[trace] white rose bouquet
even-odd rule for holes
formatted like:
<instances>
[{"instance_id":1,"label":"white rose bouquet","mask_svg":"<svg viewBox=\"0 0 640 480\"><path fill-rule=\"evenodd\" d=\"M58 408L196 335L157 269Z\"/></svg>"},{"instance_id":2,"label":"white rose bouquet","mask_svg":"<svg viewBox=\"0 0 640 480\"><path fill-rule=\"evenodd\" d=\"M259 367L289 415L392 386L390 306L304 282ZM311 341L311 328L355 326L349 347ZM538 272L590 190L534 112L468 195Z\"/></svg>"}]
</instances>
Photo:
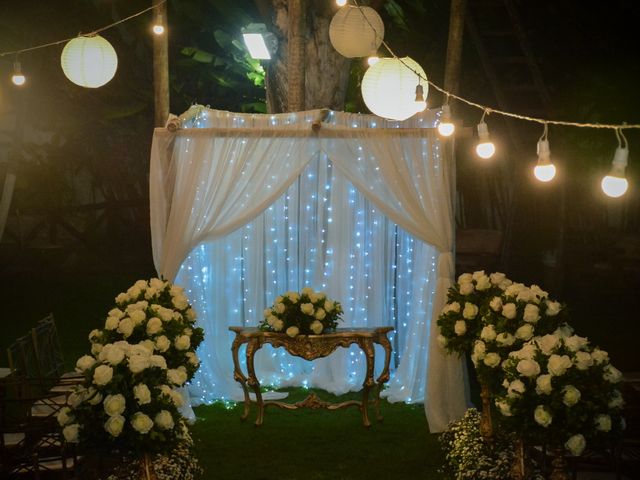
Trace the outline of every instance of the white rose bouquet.
<instances>
[{"instance_id":1,"label":"white rose bouquet","mask_svg":"<svg viewBox=\"0 0 640 480\"><path fill-rule=\"evenodd\" d=\"M597 348L592 348L586 338L574 335L572 329L565 326L550 334L534 337L522 346L520 350L511 352L503 365L504 380L500 394L496 398L495 403L507 427L528 440L549 445L555 448L565 448L573 455L580 455L590 442L620 433L624 425L621 412L624 403L618 386L622 379L621 373L610 364L607 353Z\"/></svg>"},{"instance_id":2,"label":"white rose bouquet","mask_svg":"<svg viewBox=\"0 0 640 480\"><path fill-rule=\"evenodd\" d=\"M338 302L330 299L322 292L315 292L312 288L306 287L300 293L291 291L277 297L271 307L264 310L264 320L259 324L259 328L266 331L283 332L292 337L302 334L307 335L319 335L325 332L336 328L343 312L342 305Z\"/></svg>"},{"instance_id":3,"label":"white rose bouquet","mask_svg":"<svg viewBox=\"0 0 640 480\"><path fill-rule=\"evenodd\" d=\"M178 389L191 379L200 364L194 351L203 339L203 330L195 326L195 314L181 288L154 277L149 282L140 280L116 298L116 307L109 311L104 329L92 331L89 335L91 354L81 357L76 364L76 370L85 375L85 380L68 398L69 407L64 409L58 417L65 439L69 442L111 450L115 448L136 453L166 452L183 440L185 428L183 419L178 409L185 401Z\"/></svg>"}]
</instances>

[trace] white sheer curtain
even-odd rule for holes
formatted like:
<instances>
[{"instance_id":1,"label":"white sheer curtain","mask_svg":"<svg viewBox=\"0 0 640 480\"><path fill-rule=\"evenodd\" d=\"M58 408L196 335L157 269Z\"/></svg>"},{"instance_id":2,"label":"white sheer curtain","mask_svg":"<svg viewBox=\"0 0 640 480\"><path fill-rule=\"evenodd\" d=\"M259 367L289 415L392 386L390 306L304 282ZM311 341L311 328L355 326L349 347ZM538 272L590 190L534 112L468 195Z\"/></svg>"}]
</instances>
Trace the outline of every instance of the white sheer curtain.
<instances>
[{"instance_id":1,"label":"white sheer curtain","mask_svg":"<svg viewBox=\"0 0 640 480\"><path fill-rule=\"evenodd\" d=\"M152 166L152 227L156 266L167 278L174 278L179 267L178 282L186 286L208 336L199 353L204 362L190 389L195 401L207 402L217 398L238 398L238 387L232 377L229 325L256 325L263 309L281 292L310 285L343 302L346 326L394 325L395 375L386 394L391 401L422 401L427 391L425 406L431 430L437 432L466 409L462 364L453 357L445 357L430 339L452 275L452 218L450 196L450 166L444 162L437 142L429 132L403 130L398 136L375 127L432 127L435 117L430 112L409 122L384 122L376 117L331 113L317 135L298 135L317 119L319 112L276 115L245 115L205 110L188 126L203 128L181 131L175 136L159 129L154 138ZM266 384L315 386L337 393L360 389L363 378L363 359L358 349L339 351L325 359L311 363L292 357L280 350L264 348L257 358L259 379ZM214 139L207 127L217 127Z\"/></svg>"}]
</instances>

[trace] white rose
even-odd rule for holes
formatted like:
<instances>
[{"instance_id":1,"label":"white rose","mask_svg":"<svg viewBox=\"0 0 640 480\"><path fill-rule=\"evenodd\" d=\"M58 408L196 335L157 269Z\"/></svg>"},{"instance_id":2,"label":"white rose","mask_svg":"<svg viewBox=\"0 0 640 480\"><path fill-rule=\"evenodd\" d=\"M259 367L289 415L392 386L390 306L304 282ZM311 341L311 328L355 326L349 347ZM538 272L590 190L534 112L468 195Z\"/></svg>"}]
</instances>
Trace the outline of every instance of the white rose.
<instances>
[{"instance_id":1,"label":"white rose","mask_svg":"<svg viewBox=\"0 0 640 480\"><path fill-rule=\"evenodd\" d=\"M121 305L128 302L129 300L129 296L125 293L121 293L115 298L115 302L120 305Z\"/></svg>"},{"instance_id":2,"label":"white rose","mask_svg":"<svg viewBox=\"0 0 640 480\"><path fill-rule=\"evenodd\" d=\"M510 319L514 319L516 316L517 312L516 305L513 303L508 303L502 306L502 314L505 318Z\"/></svg>"},{"instance_id":3,"label":"white rose","mask_svg":"<svg viewBox=\"0 0 640 480\"><path fill-rule=\"evenodd\" d=\"M125 315L123 311L121 309L117 308L113 308L108 312L108 316L111 317L115 317L119 320L120 319Z\"/></svg>"},{"instance_id":4,"label":"white rose","mask_svg":"<svg viewBox=\"0 0 640 480\"><path fill-rule=\"evenodd\" d=\"M122 415L115 415L108 418L104 424L104 428L110 435L114 437L118 437L121 433L124 427L125 419Z\"/></svg>"},{"instance_id":5,"label":"white rose","mask_svg":"<svg viewBox=\"0 0 640 480\"><path fill-rule=\"evenodd\" d=\"M497 286L504 291L510 286L514 283L511 280L507 279L505 279Z\"/></svg>"},{"instance_id":6,"label":"white rose","mask_svg":"<svg viewBox=\"0 0 640 480\"><path fill-rule=\"evenodd\" d=\"M475 340L473 352L478 359L481 360L485 357L486 353L486 345L483 341L479 340L477 340L476 342Z\"/></svg>"},{"instance_id":7,"label":"white rose","mask_svg":"<svg viewBox=\"0 0 640 480\"><path fill-rule=\"evenodd\" d=\"M302 289L301 293L308 296L315 292L314 291L313 289L309 287L306 287Z\"/></svg>"},{"instance_id":8,"label":"white rose","mask_svg":"<svg viewBox=\"0 0 640 480\"><path fill-rule=\"evenodd\" d=\"M598 349L600 348L595 348L591 354L592 358L596 365L597 364L601 364L607 362L609 359L608 353L605 351Z\"/></svg>"},{"instance_id":9,"label":"white rose","mask_svg":"<svg viewBox=\"0 0 640 480\"><path fill-rule=\"evenodd\" d=\"M162 321L157 317L151 317L147 323L146 327L146 331L148 335L154 335L162 331Z\"/></svg>"},{"instance_id":10,"label":"white rose","mask_svg":"<svg viewBox=\"0 0 640 480\"><path fill-rule=\"evenodd\" d=\"M140 383L133 387L134 397L139 405L147 404L151 402L151 393L147 385Z\"/></svg>"},{"instance_id":11,"label":"white rose","mask_svg":"<svg viewBox=\"0 0 640 480\"><path fill-rule=\"evenodd\" d=\"M463 320L459 320L455 322L454 326L454 330L456 334L456 335L460 336L465 334L467 329L466 322Z\"/></svg>"},{"instance_id":12,"label":"white rose","mask_svg":"<svg viewBox=\"0 0 640 480\"><path fill-rule=\"evenodd\" d=\"M167 379L173 384L177 386L182 386L186 382L187 378L186 371L179 369L171 369L167 370Z\"/></svg>"},{"instance_id":13,"label":"white rose","mask_svg":"<svg viewBox=\"0 0 640 480\"><path fill-rule=\"evenodd\" d=\"M71 410L68 406L64 406L59 412L57 416L57 421L60 426L64 426L74 421L75 418Z\"/></svg>"},{"instance_id":14,"label":"white rose","mask_svg":"<svg viewBox=\"0 0 640 480\"><path fill-rule=\"evenodd\" d=\"M500 363L501 359L499 355L498 354L494 352L490 352L484 357L483 361L486 366L493 368L497 367Z\"/></svg>"},{"instance_id":15,"label":"white rose","mask_svg":"<svg viewBox=\"0 0 640 480\"><path fill-rule=\"evenodd\" d=\"M614 390L610 399L608 403L609 408L621 408L623 407L625 403L620 391L616 390Z\"/></svg>"},{"instance_id":16,"label":"white rose","mask_svg":"<svg viewBox=\"0 0 640 480\"><path fill-rule=\"evenodd\" d=\"M113 366L117 365L122 362L125 356L125 351L118 346L112 344L106 344L102 350L99 355L99 359L103 362L108 363Z\"/></svg>"},{"instance_id":17,"label":"white rose","mask_svg":"<svg viewBox=\"0 0 640 480\"><path fill-rule=\"evenodd\" d=\"M460 311L460 304L457 302L452 302L452 303L445 305L445 306L442 311L442 314L446 314L451 311L457 313L461 312Z\"/></svg>"},{"instance_id":18,"label":"white rose","mask_svg":"<svg viewBox=\"0 0 640 480\"><path fill-rule=\"evenodd\" d=\"M141 288L140 288L135 285L134 285L128 289L126 293L127 293L128 297L133 301L137 300L138 298L142 293L142 292Z\"/></svg>"},{"instance_id":19,"label":"white rose","mask_svg":"<svg viewBox=\"0 0 640 480\"><path fill-rule=\"evenodd\" d=\"M509 357L520 359L520 360L525 359L529 359L529 360L533 359L538 351L534 344L528 343L524 345L520 350L513 351L509 353Z\"/></svg>"},{"instance_id":20,"label":"white rose","mask_svg":"<svg viewBox=\"0 0 640 480\"><path fill-rule=\"evenodd\" d=\"M183 310L187 308L189 304L188 305L188 300L186 296L182 295L179 295L172 298L172 302L175 307L179 310Z\"/></svg>"},{"instance_id":21,"label":"white rose","mask_svg":"<svg viewBox=\"0 0 640 480\"><path fill-rule=\"evenodd\" d=\"M568 349L573 352L577 352L587 346L588 342L586 338L574 335L563 340Z\"/></svg>"},{"instance_id":22,"label":"white rose","mask_svg":"<svg viewBox=\"0 0 640 480\"><path fill-rule=\"evenodd\" d=\"M187 352L185 355L191 365L198 366L200 363L200 361L196 354L192 352Z\"/></svg>"},{"instance_id":23,"label":"white rose","mask_svg":"<svg viewBox=\"0 0 640 480\"><path fill-rule=\"evenodd\" d=\"M153 422L151 418L145 414L141 412L137 412L132 415L130 423L135 430L142 434L147 434L151 430L153 426Z\"/></svg>"},{"instance_id":24,"label":"white rose","mask_svg":"<svg viewBox=\"0 0 640 480\"><path fill-rule=\"evenodd\" d=\"M165 370L167 369L167 365L166 360L163 356L159 355L151 355L149 358L150 366L153 367L157 367L162 369Z\"/></svg>"},{"instance_id":25,"label":"white rose","mask_svg":"<svg viewBox=\"0 0 640 480\"><path fill-rule=\"evenodd\" d=\"M317 320L313 322L312 322L310 326L311 331L317 335L321 334L324 328L323 324L319 321Z\"/></svg>"},{"instance_id":26,"label":"white rose","mask_svg":"<svg viewBox=\"0 0 640 480\"><path fill-rule=\"evenodd\" d=\"M309 303L303 303L305 304L301 304L300 308L301 312L307 315L313 315L314 313L314 309L313 304Z\"/></svg>"},{"instance_id":27,"label":"white rose","mask_svg":"<svg viewBox=\"0 0 640 480\"><path fill-rule=\"evenodd\" d=\"M503 400L497 400L496 399L495 404L498 408L500 412L503 416L512 416L512 413L510 409L510 405L507 401Z\"/></svg>"},{"instance_id":28,"label":"white rose","mask_svg":"<svg viewBox=\"0 0 640 480\"><path fill-rule=\"evenodd\" d=\"M474 286L471 282L468 282L460 284L460 293L463 295L470 295L474 290Z\"/></svg>"},{"instance_id":29,"label":"white rose","mask_svg":"<svg viewBox=\"0 0 640 480\"><path fill-rule=\"evenodd\" d=\"M604 368L603 378L607 381L611 383L619 383L622 379L622 374L619 370L612 366L613 365L608 364Z\"/></svg>"},{"instance_id":30,"label":"white rose","mask_svg":"<svg viewBox=\"0 0 640 480\"><path fill-rule=\"evenodd\" d=\"M322 295L315 293L313 293L309 295L309 299L311 303L316 304L322 297L323 299Z\"/></svg>"},{"instance_id":31,"label":"white rose","mask_svg":"<svg viewBox=\"0 0 640 480\"><path fill-rule=\"evenodd\" d=\"M129 337L132 333L135 326L133 320L129 317L124 317L120 322L118 326L117 331L121 333L124 337L125 338Z\"/></svg>"},{"instance_id":32,"label":"white rose","mask_svg":"<svg viewBox=\"0 0 640 480\"><path fill-rule=\"evenodd\" d=\"M502 299L499 297L493 297L491 301L490 302L490 307L493 311L497 312L501 310L502 308Z\"/></svg>"},{"instance_id":33,"label":"white rose","mask_svg":"<svg viewBox=\"0 0 640 480\"><path fill-rule=\"evenodd\" d=\"M272 310L269 308L265 308L263 311L263 316L265 319L269 318L272 314Z\"/></svg>"},{"instance_id":34,"label":"white rose","mask_svg":"<svg viewBox=\"0 0 640 480\"><path fill-rule=\"evenodd\" d=\"M91 343L95 343L99 341L100 341L102 335L100 330L96 329L94 329L89 333L88 338Z\"/></svg>"},{"instance_id":35,"label":"white rose","mask_svg":"<svg viewBox=\"0 0 640 480\"><path fill-rule=\"evenodd\" d=\"M151 287L147 289L144 295L145 299L150 300L154 299L157 295L158 295L159 291L157 288Z\"/></svg>"},{"instance_id":36,"label":"white rose","mask_svg":"<svg viewBox=\"0 0 640 480\"><path fill-rule=\"evenodd\" d=\"M110 330L114 330L118 327L119 323L119 318L112 316L107 317L107 318L105 322L105 329Z\"/></svg>"},{"instance_id":37,"label":"white rose","mask_svg":"<svg viewBox=\"0 0 640 480\"><path fill-rule=\"evenodd\" d=\"M578 389L571 385L568 385L563 388L563 402L566 406L570 407L574 405L579 401L581 397L581 393Z\"/></svg>"},{"instance_id":38,"label":"white rose","mask_svg":"<svg viewBox=\"0 0 640 480\"><path fill-rule=\"evenodd\" d=\"M130 313L130 317L133 322L136 326L140 324L146 319L146 315L144 311L140 310L135 310Z\"/></svg>"},{"instance_id":39,"label":"white rose","mask_svg":"<svg viewBox=\"0 0 640 480\"><path fill-rule=\"evenodd\" d=\"M489 289L491 286L490 278L485 275L484 275L476 279L476 284L475 288L479 291L483 291Z\"/></svg>"},{"instance_id":40,"label":"white rose","mask_svg":"<svg viewBox=\"0 0 640 480\"><path fill-rule=\"evenodd\" d=\"M189 308L185 313L187 320L191 321L191 322L196 320L197 316L197 315L196 311L191 308Z\"/></svg>"},{"instance_id":41,"label":"white rose","mask_svg":"<svg viewBox=\"0 0 640 480\"><path fill-rule=\"evenodd\" d=\"M315 316L315 318L318 320L322 320L326 317L326 313L324 309L320 308L316 311Z\"/></svg>"},{"instance_id":42,"label":"white rose","mask_svg":"<svg viewBox=\"0 0 640 480\"><path fill-rule=\"evenodd\" d=\"M150 361L149 356L145 355L136 354L129 357L128 362L129 369L132 373L137 374L150 367Z\"/></svg>"},{"instance_id":43,"label":"white rose","mask_svg":"<svg viewBox=\"0 0 640 480\"><path fill-rule=\"evenodd\" d=\"M273 325L277 319L277 317L273 315L269 315L266 319L268 325L273 326Z\"/></svg>"},{"instance_id":44,"label":"white rose","mask_svg":"<svg viewBox=\"0 0 640 480\"><path fill-rule=\"evenodd\" d=\"M323 307L326 312L330 312L332 311L334 307L334 303L333 302L329 300L325 300Z\"/></svg>"},{"instance_id":45,"label":"white rose","mask_svg":"<svg viewBox=\"0 0 640 480\"><path fill-rule=\"evenodd\" d=\"M187 350L189 349L191 344L189 335L181 335L176 338L174 342L174 345L177 350Z\"/></svg>"},{"instance_id":46,"label":"white rose","mask_svg":"<svg viewBox=\"0 0 640 480\"><path fill-rule=\"evenodd\" d=\"M547 316L555 316L559 313L561 309L561 305L560 303L555 301L551 301L547 299L545 303L547 307L546 312L545 312Z\"/></svg>"},{"instance_id":47,"label":"white rose","mask_svg":"<svg viewBox=\"0 0 640 480\"><path fill-rule=\"evenodd\" d=\"M139 280L134 283L133 287L143 290L147 288L148 286L148 285L147 281L143 280Z\"/></svg>"},{"instance_id":48,"label":"white rose","mask_svg":"<svg viewBox=\"0 0 640 480\"><path fill-rule=\"evenodd\" d=\"M160 307L157 311L157 315L160 317L163 322L168 322L174 319L174 314L173 310L164 307Z\"/></svg>"},{"instance_id":49,"label":"white rose","mask_svg":"<svg viewBox=\"0 0 640 480\"><path fill-rule=\"evenodd\" d=\"M578 351L575 355L574 362L577 369L583 371L589 369L593 364L593 360L591 354L587 352L582 351Z\"/></svg>"},{"instance_id":50,"label":"white rose","mask_svg":"<svg viewBox=\"0 0 640 480\"><path fill-rule=\"evenodd\" d=\"M496 340L497 343L502 346L508 346L512 345L515 341L515 337L511 334L506 332L504 332L497 335Z\"/></svg>"},{"instance_id":51,"label":"white rose","mask_svg":"<svg viewBox=\"0 0 640 480\"><path fill-rule=\"evenodd\" d=\"M534 412L534 418L537 423L545 428L549 426L552 422L552 417L550 413L546 409L543 405L538 405Z\"/></svg>"},{"instance_id":52,"label":"white rose","mask_svg":"<svg viewBox=\"0 0 640 480\"><path fill-rule=\"evenodd\" d=\"M529 359L524 359L519 361L516 368L519 373L524 376L529 377L534 377L540 374L540 366L535 360Z\"/></svg>"},{"instance_id":53,"label":"white rose","mask_svg":"<svg viewBox=\"0 0 640 480\"><path fill-rule=\"evenodd\" d=\"M524 309L523 320L529 323L536 323L540 320L539 309L536 305L531 304L527 304Z\"/></svg>"},{"instance_id":54,"label":"white rose","mask_svg":"<svg viewBox=\"0 0 640 480\"><path fill-rule=\"evenodd\" d=\"M602 414L601 415L597 415L594 421L596 430L606 432L610 432L612 424L610 415Z\"/></svg>"},{"instance_id":55,"label":"white rose","mask_svg":"<svg viewBox=\"0 0 640 480\"><path fill-rule=\"evenodd\" d=\"M572 436L565 442L565 446L573 456L580 456L584 450L586 446L586 442L585 437L581 434L577 434Z\"/></svg>"},{"instance_id":56,"label":"white rose","mask_svg":"<svg viewBox=\"0 0 640 480\"><path fill-rule=\"evenodd\" d=\"M520 283L513 283L508 286L505 290L505 295L512 297L517 297L517 296L520 292L521 291L526 288L524 284Z\"/></svg>"},{"instance_id":57,"label":"white rose","mask_svg":"<svg viewBox=\"0 0 640 480\"><path fill-rule=\"evenodd\" d=\"M112 380L113 374L113 370L111 366L105 365L99 365L94 371L93 377L93 381L96 385L101 386L108 384Z\"/></svg>"},{"instance_id":58,"label":"white rose","mask_svg":"<svg viewBox=\"0 0 640 480\"><path fill-rule=\"evenodd\" d=\"M95 406L101 403L103 398L103 395L94 388L90 386L86 394L87 400L88 403Z\"/></svg>"},{"instance_id":59,"label":"white rose","mask_svg":"<svg viewBox=\"0 0 640 480\"><path fill-rule=\"evenodd\" d=\"M185 294L184 293L184 288L180 286L176 285L171 285L169 292L172 297L173 297Z\"/></svg>"},{"instance_id":60,"label":"white rose","mask_svg":"<svg viewBox=\"0 0 640 480\"><path fill-rule=\"evenodd\" d=\"M168 430L173 429L175 425L174 420L170 412L166 410L161 410L155 417L154 422L160 429L164 430Z\"/></svg>"},{"instance_id":61,"label":"white rose","mask_svg":"<svg viewBox=\"0 0 640 480\"><path fill-rule=\"evenodd\" d=\"M468 273L467 273L460 275L458 278L458 282L459 284L466 283L470 283L473 279L473 278L472 274Z\"/></svg>"},{"instance_id":62,"label":"white rose","mask_svg":"<svg viewBox=\"0 0 640 480\"><path fill-rule=\"evenodd\" d=\"M85 391L83 388L79 388L67 397L67 404L74 409L78 408L84 400L85 396Z\"/></svg>"},{"instance_id":63,"label":"white rose","mask_svg":"<svg viewBox=\"0 0 640 480\"><path fill-rule=\"evenodd\" d=\"M168 283L158 278L153 278L149 280L149 285L150 287L158 290L161 291L165 289Z\"/></svg>"},{"instance_id":64,"label":"white rose","mask_svg":"<svg viewBox=\"0 0 640 480\"><path fill-rule=\"evenodd\" d=\"M282 331L284 327L284 322L280 319L276 319L273 323L272 328L277 332Z\"/></svg>"},{"instance_id":65,"label":"white rose","mask_svg":"<svg viewBox=\"0 0 640 480\"><path fill-rule=\"evenodd\" d=\"M446 337L441 334L438 334L437 339L438 344L443 348L448 344L448 341Z\"/></svg>"},{"instance_id":66,"label":"white rose","mask_svg":"<svg viewBox=\"0 0 640 480\"><path fill-rule=\"evenodd\" d=\"M467 302L465 302L465 304L463 312L463 317L466 319L471 319L475 318L478 312L478 307L475 305L471 303Z\"/></svg>"},{"instance_id":67,"label":"white rose","mask_svg":"<svg viewBox=\"0 0 640 480\"><path fill-rule=\"evenodd\" d=\"M125 410L126 404L125 397L121 394L115 394L111 395L107 395L103 402L103 406L106 413L110 416L117 415L121 415Z\"/></svg>"},{"instance_id":68,"label":"white rose","mask_svg":"<svg viewBox=\"0 0 640 480\"><path fill-rule=\"evenodd\" d=\"M99 355L103 347L103 345L98 343L96 343L91 346L91 352L93 356Z\"/></svg>"},{"instance_id":69,"label":"white rose","mask_svg":"<svg viewBox=\"0 0 640 480\"><path fill-rule=\"evenodd\" d=\"M499 285L506 279L506 275L500 272L490 273L490 280L493 285Z\"/></svg>"},{"instance_id":70,"label":"white rose","mask_svg":"<svg viewBox=\"0 0 640 480\"><path fill-rule=\"evenodd\" d=\"M540 337L535 340L538 346L542 352L546 355L551 355L552 351L559 345L560 338L556 335L552 334L548 334Z\"/></svg>"},{"instance_id":71,"label":"white rose","mask_svg":"<svg viewBox=\"0 0 640 480\"><path fill-rule=\"evenodd\" d=\"M517 295L516 298L517 301L527 302L532 301L538 301L535 294L532 290L528 288L523 288L525 289L520 290Z\"/></svg>"},{"instance_id":72,"label":"white rose","mask_svg":"<svg viewBox=\"0 0 640 480\"><path fill-rule=\"evenodd\" d=\"M296 292L288 292L286 295L293 304L295 304L299 301L300 297L298 293Z\"/></svg>"},{"instance_id":73,"label":"white rose","mask_svg":"<svg viewBox=\"0 0 640 480\"><path fill-rule=\"evenodd\" d=\"M275 306L276 313L277 313L281 314L285 312L286 308L287 307L283 304L285 303L277 303Z\"/></svg>"},{"instance_id":74,"label":"white rose","mask_svg":"<svg viewBox=\"0 0 640 480\"><path fill-rule=\"evenodd\" d=\"M158 337L157 336L155 343L155 347L158 351L162 352L166 352L169 348L172 345L170 341L166 336L162 335Z\"/></svg>"},{"instance_id":75,"label":"white rose","mask_svg":"<svg viewBox=\"0 0 640 480\"><path fill-rule=\"evenodd\" d=\"M89 369L96 363L96 359L92 356L88 355L84 355L77 360L76 365L76 371L81 373L84 372Z\"/></svg>"},{"instance_id":76,"label":"white rose","mask_svg":"<svg viewBox=\"0 0 640 480\"><path fill-rule=\"evenodd\" d=\"M508 396L512 398L520 396L521 394L525 392L526 388L524 383L520 380L515 380L511 382L510 382L508 387L507 388L508 392Z\"/></svg>"},{"instance_id":77,"label":"white rose","mask_svg":"<svg viewBox=\"0 0 640 480\"><path fill-rule=\"evenodd\" d=\"M547 298L549 293L543 290L536 284L530 286L531 291L535 294L538 299Z\"/></svg>"},{"instance_id":78,"label":"white rose","mask_svg":"<svg viewBox=\"0 0 640 480\"><path fill-rule=\"evenodd\" d=\"M68 443L78 443L79 433L80 428L79 424L72 424L64 427L63 430L63 435L65 439Z\"/></svg>"},{"instance_id":79,"label":"white rose","mask_svg":"<svg viewBox=\"0 0 640 480\"><path fill-rule=\"evenodd\" d=\"M547 367L550 374L555 376L559 376L564 374L572 365L571 359L566 355L559 356L561 355L552 354L549 358Z\"/></svg>"},{"instance_id":80,"label":"white rose","mask_svg":"<svg viewBox=\"0 0 640 480\"><path fill-rule=\"evenodd\" d=\"M494 341L497 335L495 329L493 325L489 325L484 327L483 328L481 332L481 338L485 341Z\"/></svg>"},{"instance_id":81,"label":"white rose","mask_svg":"<svg viewBox=\"0 0 640 480\"><path fill-rule=\"evenodd\" d=\"M551 393L553 388L552 383L552 376L548 374L544 374L539 376L536 380L536 392L541 395L546 394L547 395Z\"/></svg>"},{"instance_id":82,"label":"white rose","mask_svg":"<svg viewBox=\"0 0 640 480\"><path fill-rule=\"evenodd\" d=\"M530 324L525 324L523 325L517 329L515 335L518 339L526 341L532 338L534 330L532 325Z\"/></svg>"},{"instance_id":83,"label":"white rose","mask_svg":"<svg viewBox=\"0 0 640 480\"><path fill-rule=\"evenodd\" d=\"M477 281L480 278L484 276L485 276L485 274L484 270L479 270L481 271L474 271L472 274L472 279Z\"/></svg>"},{"instance_id":84,"label":"white rose","mask_svg":"<svg viewBox=\"0 0 640 480\"><path fill-rule=\"evenodd\" d=\"M298 327L294 326L292 326L287 328L286 333L289 336L293 338L299 334L299 330Z\"/></svg>"}]
</instances>

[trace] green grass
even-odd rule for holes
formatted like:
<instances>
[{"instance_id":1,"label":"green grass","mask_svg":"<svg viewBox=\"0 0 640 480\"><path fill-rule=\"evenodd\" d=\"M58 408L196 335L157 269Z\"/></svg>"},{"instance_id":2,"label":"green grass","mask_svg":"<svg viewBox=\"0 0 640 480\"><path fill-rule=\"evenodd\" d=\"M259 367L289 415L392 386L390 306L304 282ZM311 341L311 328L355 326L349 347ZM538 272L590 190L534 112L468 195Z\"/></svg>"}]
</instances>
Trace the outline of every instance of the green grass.
<instances>
[{"instance_id":1,"label":"green grass","mask_svg":"<svg viewBox=\"0 0 640 480\"><path fill-rule=\"evenodd\" d=\"M385 420L380 423L374 421L369 429L362 427L360 411L353 407L333 411L304 409L291 411L270 407L266 410L263 426L255 427L255 406L246 422L241 422L242 403L228 409L221 403L196 408L197 421L192 428L198 457L205 471L205 479L294 480L424 479L435 480L443 478L436 472L442 459L436 436L428 432L423 405L390 404L384 400L380 408ZM355 394L336 397L322 391L315 391L322 400L339 401L359 397ZM303 389L291 389L287 402L302 400L309 392Z\"/></svg>"}]
</instances>

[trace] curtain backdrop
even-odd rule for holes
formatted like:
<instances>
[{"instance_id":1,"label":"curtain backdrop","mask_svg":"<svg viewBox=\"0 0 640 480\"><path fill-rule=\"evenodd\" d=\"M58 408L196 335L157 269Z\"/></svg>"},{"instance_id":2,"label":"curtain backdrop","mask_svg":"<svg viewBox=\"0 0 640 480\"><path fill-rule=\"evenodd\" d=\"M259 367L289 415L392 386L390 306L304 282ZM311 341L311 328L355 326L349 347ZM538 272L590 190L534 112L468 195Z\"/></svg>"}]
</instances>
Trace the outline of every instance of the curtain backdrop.
<instances>
[{"instance_id":1,"label":"curtain backdrop","mask_svg":"<svg viewBox=\"0 0 640 480\"><path fill-rule=\"evenodd\" d=\"M330 112L318 132L310 128L323 114L319 111L274 115L244 115L199 108L192 109L183 119L183 130L173 133L160 129L155 131L151 163L151 213L154 259L159 273L185 286L208 336L199 352L203 363L190 388L194 402L208 402L218 398L240 399L239 388L232 376L230 325L256 325L265 309L279 293L311 286L344 303L344 326L394 325L394 377L385 393L391 401L424 402L431 431L441 431L450 420L459 418L467 407L462 360L444 354L434 343L437 318L453 275L453 217L451 196L452 168L431 129L436 119L432 111L405 122L388 122L377 117ZM327 358L312 363L290 356L280 349L263 348L255 358L262 384L315 386L337 393L361 389L365 361L359 349L340 350Z\"/></svg>"}]
</instances>

